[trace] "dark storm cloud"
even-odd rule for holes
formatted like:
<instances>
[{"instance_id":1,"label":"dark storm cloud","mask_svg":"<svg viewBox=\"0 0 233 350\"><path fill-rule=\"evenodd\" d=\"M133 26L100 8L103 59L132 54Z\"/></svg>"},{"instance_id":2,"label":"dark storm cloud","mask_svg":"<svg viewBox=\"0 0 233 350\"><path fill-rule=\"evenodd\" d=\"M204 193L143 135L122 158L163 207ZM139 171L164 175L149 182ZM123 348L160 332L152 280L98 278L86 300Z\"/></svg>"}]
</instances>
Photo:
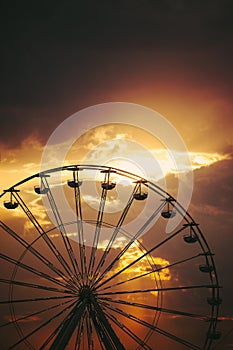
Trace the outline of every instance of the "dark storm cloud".
<instances>
[{"instance_id":1,"label":"dark storm cloud","mask_svg":"<svg viewBox=\"0 0 233 350\"><path fill-rule=\"evenodd\" d=\"M191 211L195 218L200 224L200 226L211 248L215 255L214 257L217 268L220 285L223 287L221 293L223 301L220 311L220 316L231 318L233 313L232 292L233 287L232 278L232 257L233 235L232 229L233 225L233 205L232 201L233 195L233 160L219 162L209 167L198 170L195 174L195 184L192 201ZM220 348L224 349L228 349L229 344L233 342L232 329L232 322L222 322L218 329L222 330L223 335Z\"/></svg>"},{"instance_id":2,"label":"dark storm cloud","mask_svg":"<svg viewBox=\"0 0 233 350\"><path fill-rule=\"evenodd\" d=\"M213 212L209 214L212 216L221 214L221 217L225 213L225 221L227 217L232 221L233 204L232 200L233 196L233 160L225 160L214 164L211 166L202 168L194 173L195 177L194 189L193 196L193 201L200 209L207 206L211 207L213 210Z\"/></svg>"},{"instance_id":3,"label":"dark storm cloud","mask_svg":"<svg viewBox=\"0 0 233 350\"><path fill-rule=\"evenodd\" d=\"M219 84L229 78L232 53L230 46L232 31L230 6L232 2L228 0L220 1L154 1L146 0L113 2L105 1L98 2L92 1L83 2L72 0L68 1L32 2L27 4L18 1L6 2L1 7L1 92L0 96L1 130L1 142L15 145L31 133L37 133L45 140L56 125L73 112L91 104L108 101L110 91L114 96L117 86L120 90L126 84L130 90L144 80L150 84L155 78L155 73L160 74L160 81L164 77L166 82L167 71L186 70L191 69L198 75L205 70L209 81L217 79ZM200 51L204 51L204 55L196 56ZM15 128L21 130L15 133Z\"/></svg>"},{"instance_id":4,"label":"dark storm cloud","mask_svg":"<svg viewBox=\"0 0 233 350\"><path fill-rule=\"evenodd\" d=\"M232 292L233 288L232 275L232 257L233 235L232 226L233 228L233 204L232 200L233 196L233 159L220 161L210 166L199 169L194 171L194 185L192 199L189 212L198 224L206 239L211 250L214 254L214 259L217 270L219 282L221 286L221 297L223 300L220 310L220 317L225 317L231 319L233 313ZM228 349L233 342L232 327L232 322L226 322L224 321L219 324L218 328L223 335L219 342L219 349ZM171 177L170 179L173 189L176 186L175 179ZM192 270L187 268L184 272L187 277L190 272ZM230 155L232 152L232 148L225 149Z\"/></svg>"}]
</instances>

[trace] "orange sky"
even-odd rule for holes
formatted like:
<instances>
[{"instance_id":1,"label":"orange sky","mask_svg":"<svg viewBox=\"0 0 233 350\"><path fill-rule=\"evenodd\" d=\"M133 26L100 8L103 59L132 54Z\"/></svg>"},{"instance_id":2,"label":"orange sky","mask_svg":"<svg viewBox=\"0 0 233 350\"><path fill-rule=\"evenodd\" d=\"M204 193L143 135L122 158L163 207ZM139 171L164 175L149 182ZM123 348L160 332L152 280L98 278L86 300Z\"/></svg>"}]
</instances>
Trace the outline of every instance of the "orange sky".
<instances>
[{"instance_id":1,"label":"orange sky","mask_svg":"<svg viewBox=\"0 0 233 350\"><path fill-rule=\"evenodd\" d=\"M84 108L101 103L122 101L139 104L156 110L170 122L181 136L188 149L192 161L194 174L194 187L190 211L199 223L214 252L223 292L222 317L228 320L221 326L224 335L232 329L233 306L232 301L232 232L232 142L233 138L232 71L232 5L230 0L198 1L170 1L152 2L144 0L135 2L130 0L123 3L104 2L100 5L90 1L78 6L75 1L36 5L4 4L1 13L1 81L2 91L0 95L1 134L0 192L22 179L39 171L42 152L51 133L69 116ZM168 184L173 192L176 181L176 176L157 139L136 128L107 126L90 131L87 124L86 131L69 154L71 160L80 158L94 147L101 160L105 157L127 157L134 161L133 148L119 147L115 153L117 143L125 139L138 142L151 151L165 169ZM220 345L218 349L227 350L233 341L230 334ZM120 166L128 166L121 160ZM7 215L1 210L1 216Z\"/></svg>"}]
</instances>

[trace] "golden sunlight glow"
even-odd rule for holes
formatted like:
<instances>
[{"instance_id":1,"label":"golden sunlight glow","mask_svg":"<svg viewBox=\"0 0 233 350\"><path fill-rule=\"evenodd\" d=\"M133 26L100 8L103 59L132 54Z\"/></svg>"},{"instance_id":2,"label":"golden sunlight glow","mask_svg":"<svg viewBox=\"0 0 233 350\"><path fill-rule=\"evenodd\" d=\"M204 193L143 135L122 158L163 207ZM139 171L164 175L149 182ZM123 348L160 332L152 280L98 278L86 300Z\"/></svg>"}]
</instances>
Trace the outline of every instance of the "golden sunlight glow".
<instances>
[{"instance_id":1,"label":"golden sunlight glow","mask_svg":"<svg viewBox=\"0 0 233 350\"><path fill-rule=\"evenodd\" d=\"M143 178L146 177L146 174L142 167L141 168L140 163L137 164L136 162L128 157L125 158L121 157L113 157L113 159L112 159L105 164L104 165L117 168L126 170L126 171L137 175ZM112 177L114 178L114 173Z\"/></svg>"},{"instance_id":2,"label":"golden sunlight glow","mask_svg":"<svg viewBox=\"0 0 233 350\"><path fill-rule=\"evenodd\" d=\"M193 170L198 169L199 169L202 167L206 167L211 165L217 162L225 160L230 160L231 158L229 154L222 155L222 154L215 153L199 152L191 152L189 153L192 161L192 166Z\"/></svg>"},{"instance_id":3,"label":"golden sunlight glow","mask_svg":"<svg viewBox=\"0 0 233 350\"><path fill-rule=\"evenodd\" d=\"M192 166L188 169L183 163L184 154L176 154L179 164L179 170L165 147L146 131L131 126L119 125L106 125L87 132L79 138L69 151L65 160L65 164L70 164L87 163L113 166L139 175L155 181L160 179L169 174L177 174L178 171L187 172L209 166L221 161L231 159L231 155L227 154L204 152L199 152L191 151L189 154ZM20 148L14 149L3 149L1 153L1 177L0 190L1 192L15 183L39 171L41 157L43 150L43 146L36 138L30 137L21 144Z\"/></svg>"},{"instance_id":4,"label":"golden sunlight glow","mask_svg":"<svg viewBox=\"0 0 233 350\"><path fill-rule=\"evenodd\" d=\"M155 257L147 256L142 258L138 264L134 264L129 268L124 271L121 275L122 280L127 280L131 278L145 274L153 270L160 269L161 267L165 267L161 271L151 273L144 277L140 279L143 284L137 287L141 287L145 284L150 281L152 282L156 280L167 281L171 279L171 274L169 268L165 268L169 265L169 261L160 257ZM141 256L146 252L146 251L138 247L135 242L124 254L124 259L119 260L117 268L111 270L109 276L124 268ZM159 293L157 291L153 292L152 290L151 294L156 295ZM121 245L119 240L117 246Z\"/></svg>"}]
</instances>

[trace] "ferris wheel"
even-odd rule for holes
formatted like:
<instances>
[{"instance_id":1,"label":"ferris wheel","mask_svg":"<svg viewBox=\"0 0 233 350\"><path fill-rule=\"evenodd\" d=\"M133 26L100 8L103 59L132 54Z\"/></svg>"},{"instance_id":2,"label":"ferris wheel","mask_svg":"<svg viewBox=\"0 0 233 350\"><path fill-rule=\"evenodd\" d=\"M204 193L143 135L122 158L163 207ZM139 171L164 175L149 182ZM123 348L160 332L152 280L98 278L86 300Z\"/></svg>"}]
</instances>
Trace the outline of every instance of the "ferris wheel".
<instances>
[{"instance_id":1,"label":"ferris wheel","mask_svg":"<svg viewBox=\"0 0 233 350\"><path fill-rule=\"evenodd\" d=\"M0 285L1 324L0 329L2 349L48 349L52 350L77 349L104 349L111 350L156 349L160 350L177 349L210 349L221 335L217 328L221 301L219 283L213 254L198 224L176 199L153 182L124 170L106 166L78 164L52 169L30 176L7 189L1 194L3 213L0 223L0 256L1 260ZM173 229L167 232L166 225L176 219Z\"/></svg>"}]
</instances>

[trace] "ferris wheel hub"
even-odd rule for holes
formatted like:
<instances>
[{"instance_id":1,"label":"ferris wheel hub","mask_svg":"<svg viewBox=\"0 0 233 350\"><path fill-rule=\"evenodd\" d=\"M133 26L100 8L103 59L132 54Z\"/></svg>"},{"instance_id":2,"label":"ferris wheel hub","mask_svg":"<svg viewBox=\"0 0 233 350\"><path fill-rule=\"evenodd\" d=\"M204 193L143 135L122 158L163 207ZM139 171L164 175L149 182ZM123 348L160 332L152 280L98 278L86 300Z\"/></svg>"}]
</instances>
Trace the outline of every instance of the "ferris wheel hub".
<instances>
[{"instance_id":1,"label":"ferris wheel hub","mask_svg":"<svg viewBox=\"0 0 233 350\"><path fill-rule=\"evenodd\" d=\"M90 304L95 298L95 293L94 293L92 288L90 286L86 285L82 286L81 286L79 290L79 300L86 303L86 304Z\"/></svg>"}]
</instances>

